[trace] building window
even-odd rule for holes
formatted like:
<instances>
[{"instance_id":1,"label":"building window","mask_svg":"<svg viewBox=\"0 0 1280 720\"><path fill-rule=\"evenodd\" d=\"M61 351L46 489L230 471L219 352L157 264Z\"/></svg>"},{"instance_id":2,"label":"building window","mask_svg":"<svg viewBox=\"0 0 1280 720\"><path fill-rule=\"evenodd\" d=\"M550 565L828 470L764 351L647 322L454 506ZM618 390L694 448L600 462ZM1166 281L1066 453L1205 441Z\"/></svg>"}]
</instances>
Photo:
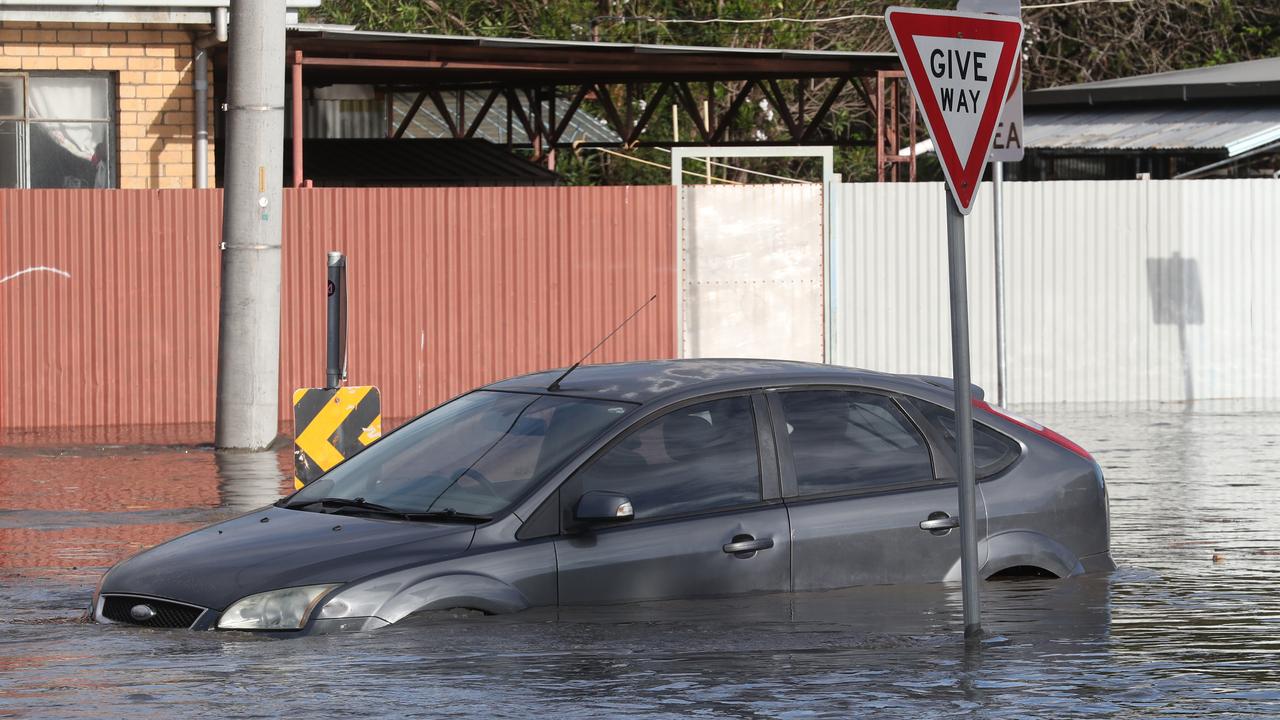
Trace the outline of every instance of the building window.
<instances>
[{"instance_id":1,"label":"building window","mask_svg":"<svg viewBox=\"0 0 1280 720\"><path fill-rule=\"evenodd\" d=\"M109 188L117 186L112 80L110 74L0 73L0 188Z\"/></svg>"}]
</instances>

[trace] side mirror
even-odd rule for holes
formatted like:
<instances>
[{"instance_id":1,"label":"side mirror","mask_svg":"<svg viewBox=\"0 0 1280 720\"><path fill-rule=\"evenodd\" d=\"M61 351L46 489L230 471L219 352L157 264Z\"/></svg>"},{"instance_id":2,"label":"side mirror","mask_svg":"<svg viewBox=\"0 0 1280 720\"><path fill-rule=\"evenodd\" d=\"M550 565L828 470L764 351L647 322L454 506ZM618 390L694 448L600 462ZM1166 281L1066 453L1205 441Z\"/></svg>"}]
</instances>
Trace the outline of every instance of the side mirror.
<instances>
[{"instance_id":1,"label":"side mirror","mask_svg":"<svg viewBox=\"0 0 1280 720\"><path fill-rule=\"evenodd\" d=\"M590 491L583 494L577 504L575 511L575 519L579 521L594 522L612 522L629 520L633 519L634 515L632 504L627 496L619 493L603 491Z\"/></svg>"}]
</instances>

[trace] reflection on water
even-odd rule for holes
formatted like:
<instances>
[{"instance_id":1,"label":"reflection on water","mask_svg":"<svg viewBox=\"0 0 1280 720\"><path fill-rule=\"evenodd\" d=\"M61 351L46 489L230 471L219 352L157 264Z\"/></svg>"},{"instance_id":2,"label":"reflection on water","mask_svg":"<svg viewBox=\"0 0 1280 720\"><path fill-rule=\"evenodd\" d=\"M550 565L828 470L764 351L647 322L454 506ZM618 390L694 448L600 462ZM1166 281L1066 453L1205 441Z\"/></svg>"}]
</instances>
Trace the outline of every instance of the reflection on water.
<instances>
[{"instance_id":1,"label":"reflection on water","mask_svg":"<svg viewBox=\"0 0 1280 720\"><path fill-rule=\"evenodd\" d=\"M984 586L984 621L991 637L975 652L959 641L959 586L877 587L835 592L569 610L544 609L501 618L439 613L371 634L278 642L237 635L142 630L75 623L102 568L128 554L194 527L267 503L290 488L290 454L219 454L206 450L6 451L0 460L0 714L139 716L331 714L335 710L371 715L549 717L930 716L959 713L996 717L1117 715L1253 717L1279 713L1280 553L1273 522L1280 500L1280 413L1202 406L1193 411L1124 412L1111 408L1050 408L1029 412L1093 450L1109 476L1114 555L1121 569L1109 576L995 583Z\"/></svg>"},{"instance_id":2,"label":"reflection on water","mask_svg":"<svg viewBox=\"0 0 1280 720\"><path fill-rule=\"evenodd\" d=\"M288 451L277 453L225 453L204 449L123 449L114 447L56 451L27 448L9 450L0 455L0 582L19 577L57 577L66 571L99 570L140 550L199 527L268 504L291 488L292 459Z\"/></svg>"},{"instance_id":3,"label":"reflection on water","mask_svg":"<svg viewBox=\"0 0 1280 720\"><path fill-rule=\"evenodd\" d=\"M292 454L288 452L272 453L230 452L221 451L213 453L218 479L217 488L222 507L246 512L270 504L293 490L292 474L293 470Z\"/></svg>"}]
</instances>

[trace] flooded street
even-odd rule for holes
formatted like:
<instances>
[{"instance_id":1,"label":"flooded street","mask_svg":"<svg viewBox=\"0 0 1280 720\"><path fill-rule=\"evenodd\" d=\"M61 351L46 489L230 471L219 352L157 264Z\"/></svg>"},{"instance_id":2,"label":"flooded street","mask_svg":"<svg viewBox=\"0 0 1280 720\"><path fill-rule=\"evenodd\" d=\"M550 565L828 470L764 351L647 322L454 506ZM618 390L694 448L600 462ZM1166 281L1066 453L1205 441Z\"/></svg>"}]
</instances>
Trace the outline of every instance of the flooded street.
<instances>
[{"instance_id":1,"label":"flooded street","mask_svg":"<svg viewBox=\"0 0 1280 720\"><path fill-rule=\"evenodd\" d=\"M219 455L207 449L0 449L0 717L168 717L199 714L252 717L322 715L457 717L922 717L961 713L997 718L1090 716L1255 717L1280 714L1280 531L1280 408L1206 404L1148 411L1092 406L1027 409L1029 414L1084 445L1101 462L1109 483L1115 573L1064 580L1023 580L984 584L983 613L989 641L968 652L960 638L960 587L948 585L863 588L836 592L534 612L494 617L441 614L373 633L277 641L233 633L164 631L78 623L99 576L111 563L172 536L271 502L290 487L291 455Z\"/></svg>"}]
</instances>

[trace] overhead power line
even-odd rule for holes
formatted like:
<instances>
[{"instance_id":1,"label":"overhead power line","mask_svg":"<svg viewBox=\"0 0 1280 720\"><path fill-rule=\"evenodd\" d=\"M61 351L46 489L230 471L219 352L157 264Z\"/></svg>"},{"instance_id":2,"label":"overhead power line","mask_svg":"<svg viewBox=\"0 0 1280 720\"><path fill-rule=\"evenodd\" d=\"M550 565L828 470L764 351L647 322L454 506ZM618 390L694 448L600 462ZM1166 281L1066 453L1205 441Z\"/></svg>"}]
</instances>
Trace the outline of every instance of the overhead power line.
<instances>
[{"instance_id":1,"label":"overhead power line","mask_svg":"<svg viewBox=\"0 0 1280 720\"><path fill-rule=\"evenodd\" d=\"M663 25L691 25L728 24L747 25L777 23L810 24L819 24L857 20L884 20L884 14L857 13L830 17L804 18L782 16L762 18L664 18L649 16L601 16L594 18L594 22L607 21L636 22L646 22ZM1022 6L1023 12L1055 8L1096 4L1128 4L1135 0L1061 0L1057 1Z\"/></svg>"},{"instance_id":2,"label":"overhead power line","mask_svg":"<svg viewBox=\"0 0 1280 720\"><path fill-rule=\"evenodd\" d=\"M582 149L595 151L629 161L641 164L660 168L670 170L670 165L655 162L605 148L595 147ZM738 182L713 176L712 181L734 185L743 184ZM693 175L701 178L704 175L688 170L683 170L684 175Z\"/></svg>"},{"instance_id":3,"label":"overhead power line","mask_svg":"<svg viewBox=\"0 0 1280 720\"><path fill-rule=\"evenodd\" d=\"M652 22L663 24L713 24L717 23L730 24L759 24L775 22L784 22L804 24L816 24L861 19L876 19L883 20L884 15L860 14L850 14L841 16L818 18L804 18L778 17L747 19L719 18L695 19L673 19L643 18Z\"/></svg>"},{"instance_id":4,"label":"overhead power line","mask_svg":"<svg viewBox=\"0 0 1280 720\"><path fill-rule=\"evenodd\" d=\"M686 158L692 161L700 161L707 164L732 170L744 173L792 183L806 183L811 182L797 178L791 178L749 169L712 160L708 157L695 157ZM658 150L670 154L670 150L666 148L657 148Z\"/></svg>"},{"instance_id":5,"label":"overhead power line","mask_svg":"<svg viewBox=\"0 0 1280 720\"><path fill-rule=\"evenodd\" d=\"M712 160L708 158L691 157L687 160L697 161L743 173L791 183L804 184L812 182L804 179L787 177L749 169ZM592 150L633 162L669 170L671 165L655 162L605 148L591 147L582 150ZM738 185L743 183L737 181L711 176L711 181L726 184ZM701 179L707 176L703 173L684 169L682 174L694 176ZM670 150L663 148L656 148L661 151L669 154Z\"/></svg>"},{"instance_id":6,"label":"overhead power line","mask_svg":"<svg viewBox=\"0 0 1280 720\"><path fill-rule=\"evenodd\" d=\"M1060 0L1062 1L1023 6L1022 11L1024 12L1036 10L1093 4L1125 4L1133 2L1135 0Z\"/></svg>"}]
</instances>

